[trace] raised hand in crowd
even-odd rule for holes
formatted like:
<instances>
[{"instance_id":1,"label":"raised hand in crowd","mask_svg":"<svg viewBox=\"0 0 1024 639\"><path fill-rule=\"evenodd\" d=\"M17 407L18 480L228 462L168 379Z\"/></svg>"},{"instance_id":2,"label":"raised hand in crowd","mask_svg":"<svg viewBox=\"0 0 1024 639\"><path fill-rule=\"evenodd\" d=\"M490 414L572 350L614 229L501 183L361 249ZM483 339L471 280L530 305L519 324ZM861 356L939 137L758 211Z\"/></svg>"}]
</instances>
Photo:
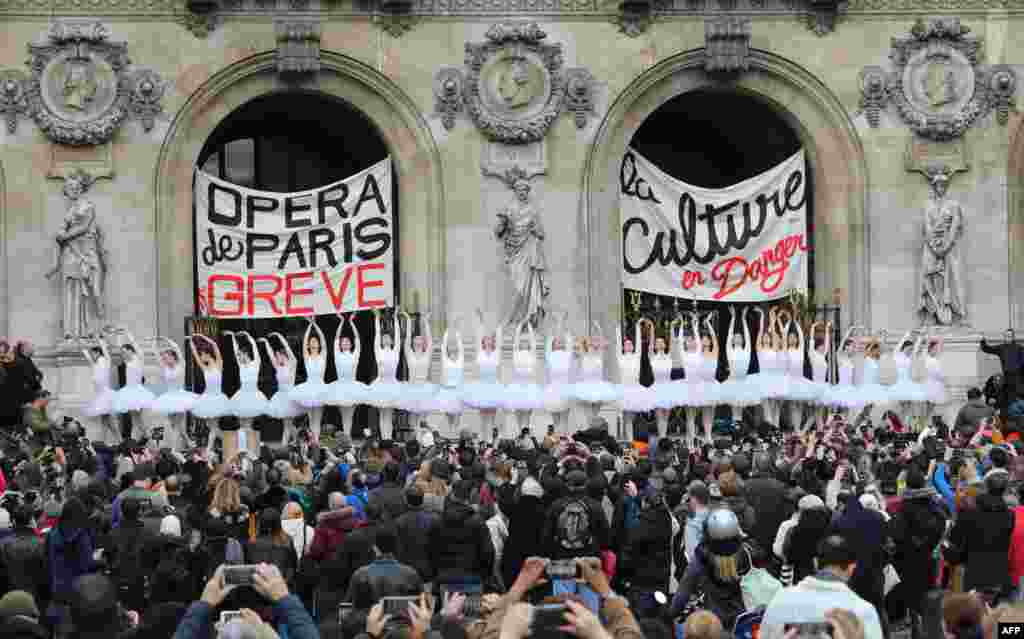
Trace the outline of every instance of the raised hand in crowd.
<instances>
[{"instance_id":1,"label":"raised hand in crowd","mask_svg":"<svg viewBox=\"0 0 1024 639\"><path fill-rule=\"evenodd\" d=\"M611 639L611 636L601 623L600 619L585 606L570 600L565 603L568 609L565 614L567 624L559 629L581 639Z\"/></svg>"}]
</instances>

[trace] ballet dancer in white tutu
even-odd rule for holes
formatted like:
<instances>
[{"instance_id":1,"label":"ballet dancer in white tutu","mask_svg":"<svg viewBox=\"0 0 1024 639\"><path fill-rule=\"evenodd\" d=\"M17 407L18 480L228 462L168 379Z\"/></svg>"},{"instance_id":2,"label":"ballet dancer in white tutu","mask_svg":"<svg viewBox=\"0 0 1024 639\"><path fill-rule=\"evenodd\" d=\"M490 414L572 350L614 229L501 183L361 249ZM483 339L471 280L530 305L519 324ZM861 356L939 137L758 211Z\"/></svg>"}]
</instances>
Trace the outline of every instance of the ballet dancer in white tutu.
<instances>
[{"instance_id":1,"label":"ballet dancer in white tutu","mask_svg":"<svg viewBox=\"0 0 1024 639\"><path fill-rule=\"evenodd\" d=\"M311 443L318 444L321 436L323 412L323 407L330 397L329 388L325 381L327 362L324 334L313 316L308 316L309 323L303 335L302 348L303 361L306 373L305 381L294 386L290 392L290 398L305 409L308 416ZM341 327L339 323L338 334L340 335ZM339 360L335 358L336 366Z\"/></svg>"},{"instance_id":2,"label":"ballet dancer in white tutu","mask_svg":"<svg viewBox=\"0 0 1024 639\"><path fill-rule=\"evenodd\" d=\"M713 421L716 406L722 401L721 383L716 379L719 359L719 344L713 324L713 319L717 312L713 312L706 315L704 321L704 327L706 331L701 337L701 343L702 359L697 370L700 388L701 419L703 424L705 443L713 443ZM694 326L699 326L699 315L693 311L693 318Z\"/></svg>"},{"instance_id":3,"label":"ballet dancer in white tutu","mask_svg":"<svg viewBox=\"0 0 1024 639\"><path fill-rule=\"evenodd\" d=\"M187 413L193 408L199 396L185 389L185 370L183 354L176 342L166 337L156 337L156 344L159 350L159 359L161 375L168 389L156 398L150 408L153 413L166 416L170 422L165 431L163 446L179 452L188 444L187 425Z\"/></svg>"},{"instance_id":4,"label":"ballet dancer in white tutu","mask_svg":"<svg viewBox=\"0 0 1024 639\"><path fill-rule=\"evenodd\" d=\"M854 379L855 363L853 358L857 349L857 343L854 337L859 327L850 327L843 339L837 357L837 370L838 376L837 383L829 386L825 396L826 405L832 409L844 413L851 410L860 410L864 405L854 386Z\"/></svg>"},{"instance_id":5,"label":"ballet dancer in white tutu","mask_svg":"<svg viewBox=\"0 0 1024 639\"><path fill-rule=\"evenodd\" d=\"M891 401L896 403L900 419L906 424L911 424L915 409L926 401L926 387L913 381L912 375L915 354L919 351L924 338L924 333L919 331L916 342L911 340L914 331L907 331L892 352L891 356L896 372L896 382L887 389Z\"/></svg>"},{"instance_id":6,"label":"ballet dancer in white tutu","mask_svg":"<svg viewBox=\"0 0 1024 639\"><path fill-rule=\"evenodd\" d=\"M802 428L803 420L803 409L817 400L818 389L804 376L804 368L806 357L806 341L801 322L787 311L782 309L779 314L779 320L782 324L782 333L785 337L787 344L784 361L786 369L785 397L788 402L790 424L797 432Z\"/></svg>"},{"instance_id":7,"label":"ballet dancer in white tutu","mask_svg":"<svg viewBox=\"0 0 1024 639\"><path fill-rule=\"evenodd\" d=\"M759 334L758 356L759 370L757 380L764 398L763 407L766 421L776 427L781 427L781 411L786 388L785 369L786 364L784 346L777 314L775 307L769 309L766 325L764 309L757 309L761 317L761 322Z\"/></svg>"},{"instance_id":8,"label":"ballet dancer in white tutu","mask_svg":"<svg viewBox=\"0 0 1024 639\"><path fill-rule=\"evenodd\" d=\"M640 384L641 362L641 353L637 352L635 345L640 342L641 328L641 323L648 320L641 319L635 323L633 340L627 337L623 339L621 326L616 328L616 340L619 345L618 365L622 390L623 421L626 438L631 440L635 437L634 420L636 413L645 413L655 408L655 395L650 389Z\"/></svg>"},{"instance_id":9,"label":"ballet dancer in white tutu","mask_svg":"<svg viewBox=\"0 0 1024 639\"><path fill-rule=\"evenodd\" d=\"M265 395L258 387L261 363L256 342L248 332L223 331L229 337L239 370L240 388L230 399L232 414L239 419L240 428L237 434L238 451L258 457L260 449L259 435L254 426L255 418L269 414L269 401ZM233 459L231 452L225 447L226 459ZM246 337L247 344L243 344L238 340L239 335Z\"/></svg>"},{"instance_id":10,"label":"ballet dancer in white tutu","mask_svg":"<svg viewBox=\"0 0 1024 639\"><path fill-rule=\"evenodd\" d=\"M654 394L657 437L668 435L668 421L672 409L683 404L686 397L678 392L677 384L672 383L671 374L674 363L669 341L664 338L655 335L655 325L651 322L651 335L649 355L654 381L650 389ZM669 330L670 334L672 328L670 324Z\"/></svg>"},{"instance_id":11,"label":"ballet dancer in white tutu","mask_svg":"<svg viewBox=\"0 0 1024 639\"><path fill-rule=\"evenodd\" d=\"M926 394L925 416L929 421L937 407L946 404L949 400L946 379L941 360L944 349L944 340L942 336L929 336L926 343L926 352L924 357L926 380L925 384Z\"/></svg>"},{"instance_id":12,"label":"ballet dancer in white tutu","mask_svg":"<svg viewBox=\"0 0 1024 639\"><path fill-rule=\"evenodd\" d=\"M107 345L103 338L98 338L97 345L81 351L92 368L92 375L94 384L95 398L82 410L86 416L99 419L102 426L102 440L107 444L115 445L121 442L121 434L113 417L115 392L112 387L111 373L112 369L111 359Z\"/></svg>"},{"instance_id":13,"label":"ballet dancer in white tutu","mask_svg":"<svg viewBox=\"0 0 1024 639\"><path fill-rule=\"evenodd\" d=\"M129 438L145 437L149 434L142 417L142 411L147 410L152 404L155 398L154 394L143 386L144 356L132 334L127 331L123 331L121 349L125 367L125 385L114 394L114 412L118 414L128 414L129 428Z\"/></svg>"},{"instance_id":14,"label":"ballet dancer in white tutu","mask_svg":"<svg viewBox=\"0 0 1024 639\"><path fill-rule=\"evenodd\" d=\"M879 336L870 336L866 338L864 349L865 355L862 362L861 382L855 389L862 405L870 410L888 405L890 401L890 397L886 389L879 383L880 375L881 342L888 335L884 329Z\"/></svg>"},{"instance_id":15,"label":"ballet dancer in white tutu","mask_svg":"<svg viewBox=\"0 0 1024 639\"><path fill-rule=\"evenodd\" d=\"M401 343L401 327L396 317L394 324L394 336L381 330L381 314L376 308L373 312L375 333L374 350L378 372L376 378L369 385L367 391L367 403L378 408L380 416L380 436L383 441L392 440L394 435L394 409L398 406L402 396L402 387L397 378L400 354L397 344Z\"/></svg>"},{"instance_id":16,"label":"ballet dancer in white tutu","mask_svg":"<svg viewBox=\"0 0 1024 639\"><path fill-rule=\"evenodd\" d=\"M215 438L220 437L223 445L227 445L227 438L220 426L220 419L231 414L231 402L222 391L223 361L219 345L206 335L193 334L186 338L194 359L199 365L203 373L205 385L203 393L199 395L191 411L193 416L205 421L208 428L208 436L206 446L207 454L212 453ZM233 448L237 449L237 435L234 439ZM224 462L229 461L225 455Z\"/></svg>"},{"instance_id":17,"label":"ballet dancer in white tutu","mask_svg":"<svg viewBox=\"0 0 1024 639\"><path fill-rule=\"evenodd\" d=\"M439 412L446 416L449 436L455 437L458 433L460 419L464 409L464 381L465 355L462 334L458 327L458 320L453 317L454 333L454 342L450 342L450 330L446 329L442 337L441 350L442 369L441 374L441 383L435 395L420 405L423 413ZM486 436L489 432L482 430L485 426L481 424L482 436Z\"/></svg>"},{"instance_id":18,"label":"ballet dancer in white tutu","mask_svg":"<svg viewBox=\"0 0 1024 639\"><path fill-rule=\"evenodd\" d=\"M516 329L513 343L515 347L513 352L511 382L505 388L505 396L501 404L504 409L514 412L519 433L530 428L533 412L544 408L544 399L541 387L536 383L537 353L537 343L535 331L530 323L524 320ZM523 337L523 327L526 327L526 337Z\"/></svg>"},{"instance_id":19,"label":"ballet dancer in white tutu","mask_svg":"<svg viewBox=\"0 0 1024 639\"><path fill-rule=\"evenodd\" d=\"M729 366L729 378L720 386L723 402L732 405L733 421L742 420L742 412L745 407L757 405L761 402L762 396L757 380L749 376L752 346L747 315L749 307L744 307L740 315L742 331L736 330L736 306L730 306L730 319L727 337L727 359Z\"/></svg>"},{"instance_id":20,"label":"ballet dancer in white tutu","mask_svg":"<svg viewBox=\"0 0 1024 639\"><path fill-rule=\"evenodd\" d=\"M681 351L679 356L686 378L673 382L683 400L686 443L690 446L698 446L698 432L704 398L704 385L701 379L700 371L703 360L699 338L699 329L695 315L691 313L689 321L685 314L681 314L678 320L680 328L673 342L674 350Z\"/></svg>"},{"instance_id":21,"label":"ballet dancer in white tutu","mask_svg":"<svg viewBox=\"0 0 1024 639\"><path fill-rule=\"evenodd\" d=\"M353 314L339 314L339 322L333 340L333 353L337 379L326 387L326 392L322 394L326 403L338 407L342 418L342 432L347 435L352 432L353 418L356 406L367 401L369 386L356 380L356 374L361 352L361 342L359 334L352 320ZM343 329L347 326L351 330L352 338L343 335ZM309 370L309 356L307 354L307 370ZM317 326L317 333L322 336ZM319 430L314 435L319 437Z\"/></svg>"},{"instance_id":22,"label":"ballet dancer in white tutu","mask_svg":"<svg viewBox=\"0 0 1024 639\"><path fill-rule=\"evenodd\" d=\"M571 387L571 396L580 406L584 414L584 423L590 423L591 418L597 416L601 406L606 403L622 401L621 388L604 380L604 358L608 343L602 332L600 324L595 320L593 324L595 331L593 335L581 337L577 341L577 349L580 365L576 382Z\"/></svg>"},{"instance_id":23,"label":"ballet dancer in white tutu","mask_svg":"<svg viewBox=\"0 0 1024 639\"><path fill-rule=\"evenodd\" d=\"M813 349L808 352L808 358L812 373L811 382L816 389L815 404L818 408L819 423L824 423L828 415L829 398L832 386L829 373L830 365L833 355L830 351L833 343L833 327L831 321L824 322L824 337L817 336L817 329L823 322L815 320L810 327L808 339L813 341Z\"/></svg>"},{"instance_id":24,"label":"ballet dancer in white tutu","mask_svg":"<svg viewBox=\"0 0 1024 639\"><path fill-rule=\"evenodd\" d=\"M269 338L261 338L256 341L263 344L265 351L274 368L277 385L277 390L269 402L268 411L269 415L283 422L281 446L286 448L290 442L298 439L298 429L294 420L304 414L306 410L303 406L294 401L292 394L295 384L295 379L297 368L297 360L286 338L280 332L273 332L268 335L277 340L276 348L271 343Z\"/></svg>"},{"instance_id":25,"label":"ballet dancer in white tutu","mask_svg":"<svg viewBox=\"0 0 1024 639\"><path fill-rule=\"evenodd\" d=\"M433 351L433 341L430 324L430 313L424 313L422 317L423 327L423 334L412 337L414 330L414 321L406 311L400 311L401 316L405 318L406 326L404 336L403 349L409 374L409 382L404 384L399 403L400 408L409 412L409 422L413 429L417 428L421 419L430 411L426 409L427 404L434 398L438 391L438 386L429 382L429 374Z\"/></svg>"},{"instance_id":26,"label":"ballet dancer in white tutu","mask_svg":"<svg viewBox=\"0 0 1024 639\"><path fill-rule=\"evenodd\" d=\"M573 342L573 337L567 326L567 312L556 315L556 323L552 331L545 339L545 358L547 382L543 389L543 408L551 414L557 435L572 433L569 424L569 411L571 404L572 373L575 364L573 351L568 349Z\"/></svg>"},{"instance_id":27,"label":"ballet dancer in white tutu","mask_svg":"<svg viewBox=\"0 0 1024 639\"><path fill-rule=\"evenodd\" d=\"M486 330L482 310L476 309L476 360L478 371L477 380L464 385L463 401L466 405L479 410L481 431L485 436L491 432L495 424L497 411L502 405L505 389L499 382L499 372L501 353L499 347L502 343L502 323L498 323L492 333ZM509 435L506 431L502 435Z\"/></svg>"}]
</instances>

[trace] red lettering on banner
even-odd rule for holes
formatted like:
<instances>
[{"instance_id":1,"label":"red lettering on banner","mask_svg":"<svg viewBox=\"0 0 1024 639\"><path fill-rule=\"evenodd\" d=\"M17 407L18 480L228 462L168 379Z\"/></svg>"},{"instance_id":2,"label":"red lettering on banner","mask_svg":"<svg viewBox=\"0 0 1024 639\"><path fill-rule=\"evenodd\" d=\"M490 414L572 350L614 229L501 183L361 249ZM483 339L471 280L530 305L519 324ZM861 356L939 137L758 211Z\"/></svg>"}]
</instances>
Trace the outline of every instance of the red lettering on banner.
<instances>
[{"instance_id":1,"label":"red lettering on banner","mask_svg":"<svg viewBox=\"0 0 1024 639\"><path fill-rule=\"evenodd\" d=\"M207 281L207 298L210 315L216 317L236 317L243 315L244 303L245 282L241 276L222 274L216 274L209 277ZM222 281L225 282L230 282L234 285L237 292L228 292L223 295L224 299L230 301L237 301L237 307L234 311L228 310L222 310L217 308L216 302L218 298L215 293L215 284Z\"/></svg>"},{"instance_id":2,"label":"red lettering on banner","mask_svg":"<svg viewBox=\"0 0 1024 639\"><path fill-rule=\"evenodd\" d=\"M335 310L341 310L347 288L351 278L352 269L350 268L345 270L340 286L337 291L334 288L329 273L325 271L320 272L321 278L330 297Z\"/></svg>"},{"instance_id":3,"label":"red lettering on banner","mask_svg":"<svg viewBox=\"0 0 1024 639\"><path fill-rule=\"evenodd\" d=\"M688 270L684 271L681 284L684 290L689 290L695 286L703 286L705 283L705 279L702 273L695 271Z\"/></svg>"},{"instance_id":4,"label":"red lettering on banner","mask_svg":"<svg viewBox=\"0 0 1024 639\"><path fill-rule=\"evenodd\" d=\"M303 315L309 315L314 313L314 307L300 307L296 308L292 306L293 298L302 295L311 295L315 290L311 288L293 288L294 280L303 279L310 279L314 277L313 272L302 272L300 273L291 273L286 276L285 293L285 307L287 316Z\"/></svg>"},{"instance_id":5,"label":"red lettering on banner","mask_svg":"<svg viewBox=\"0 0 1024 639\"><path fill-rule=\"evenodd\" d=\"M776 291L785 279L785 275L791 264L791 259L797 252L806 253L808 249L805 243L803 234L795 234L784 237L773 247L762 251L761 255L750 262L739 256L730 257L716 264L711 273L712 278L721 285L718 292L713 295L713 299L718 300L728 297L751 281L758 281L762 292L770 294ZM732 279L738 279L737 283L730 285ZM735 269L737 275L732 275Z\"/></svg>"},{"instance_id":6,"label":"red lettering on banner","mask_svg":"<svg viewBox=\"0 0 1024 639\"><path fill-rule=\"evenodd\" d=\"M248 297L248 315L253 317L255 302L258 300L263 300L267 302L274 315L279 317L280 313L275 297L281 290L282 286L281 279L274 275L249 274L248 279L247 291ZM256 281L270 281L274 283L274 287L272 291L257 291L255 285Z\"/></svg>"},{"instance_id":7,"label":"red lettering on banner","mask_svg":"<svg viewBox=\"0 0 1024 639\"><path fill-rule=\"evenodd\" d=\"M385 265L381 263L365 263L357 266L357 305L360 309L365 308L373 308L382 307L387 303L383 300L365 300L364 295L366 289L379 287L383 287L384 281L380 279L372 280L364 280L364 271L371 270L384 269Z\"/></svg>"}]
</instances>

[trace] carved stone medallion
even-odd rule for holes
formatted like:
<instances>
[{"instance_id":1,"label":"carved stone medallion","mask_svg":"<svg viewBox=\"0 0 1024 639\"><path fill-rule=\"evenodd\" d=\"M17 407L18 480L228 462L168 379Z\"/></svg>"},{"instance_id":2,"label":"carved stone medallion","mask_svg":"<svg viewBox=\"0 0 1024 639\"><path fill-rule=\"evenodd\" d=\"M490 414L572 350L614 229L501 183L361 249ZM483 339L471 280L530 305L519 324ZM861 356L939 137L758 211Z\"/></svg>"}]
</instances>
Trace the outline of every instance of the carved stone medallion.
<instances>
[{"instance_id":1,"label":"carved stone medallion","mask_svg":"<svg viewBox=\"0 0 1024 639\"><path fill-rule=\"evenodd\" d=\"M561 71L563 65L561 46L541 43L547 37L537 23L496 23L486 34L487 42L479 44L467 43L465 48L467 69L466 88L467 111L483 134L490 140L512 144L522 144L541 140L560 113L565 96L565 80Z\"/></svg>"},{"instance_id":2,"label":"carved stone medallion","mask_svg":"<svg viewBox=\"0 0 1024 639\"><path fill-rule=\"evenodd\" d=\"M140 118L146 131L152 129L154 117L163 110L159 102L163 94L163 84L154 72L143 70L130 75L126 70L130 63L125 42L109 42L109 33L105 26L95 21L66 20L53 23L44 44L28 44L30 77L22 84L27 109L17 112L11 108L3 109L9 118L24 112L31 116L41 130L54 142L75 146L103 144L109 140L127 117L134 115ZM17 83L7 82L2 87L5 102L17 98ZM8 118L8 129L12 131L17 124ZM16 74L5 72L3 78L13 80Z\"/></svg>"}]
</instances>

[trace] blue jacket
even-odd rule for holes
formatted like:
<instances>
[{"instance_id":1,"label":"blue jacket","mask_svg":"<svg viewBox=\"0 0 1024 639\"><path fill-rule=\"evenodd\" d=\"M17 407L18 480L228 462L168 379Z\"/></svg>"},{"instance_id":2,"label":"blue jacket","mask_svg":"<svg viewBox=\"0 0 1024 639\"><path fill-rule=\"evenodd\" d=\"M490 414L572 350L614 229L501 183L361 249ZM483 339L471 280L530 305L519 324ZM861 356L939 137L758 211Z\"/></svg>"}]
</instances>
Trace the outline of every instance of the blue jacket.
<instances>
[{"instance_id":1,"label":"blue jacket","mask_svg":"<svg viewBox=\"0 0 1024 639\"><path fill-rule=\"evenodd\" d=\"M369 500L369 494L367 488L359 489L353 488L352 493L346 497L346 504L354 509L356 518L363 520L367 519L365 508Z\"/></svg>"},{"instance_id":2,"label":"blue jacket","mask_svg":"<svg viewBox=\"0 0 1024 639\"><path fill-rule=\"evenodd\" d=\"M289 639L320 639L320 635L317 627L299 599L293 595L288 595L276 603L273 608L273 625L277 628L286 625ZM210 639L212 626L215 621L213 617L214 609L207 603L199 601L191 605L176 630L173 639Z\"/></svg>"},{"instance_id":3,"label":"blue jacket","mask_svg":"<svg viewBox=\"0 0 1024 639\"><path fill-rule=\"evenodd\" d=\"M956 513L955 493L949 482L947 475L947 465L941 462L936 465L932 480L933 486L945 502L950 513Z\"/></svg>"}]
</instances>

